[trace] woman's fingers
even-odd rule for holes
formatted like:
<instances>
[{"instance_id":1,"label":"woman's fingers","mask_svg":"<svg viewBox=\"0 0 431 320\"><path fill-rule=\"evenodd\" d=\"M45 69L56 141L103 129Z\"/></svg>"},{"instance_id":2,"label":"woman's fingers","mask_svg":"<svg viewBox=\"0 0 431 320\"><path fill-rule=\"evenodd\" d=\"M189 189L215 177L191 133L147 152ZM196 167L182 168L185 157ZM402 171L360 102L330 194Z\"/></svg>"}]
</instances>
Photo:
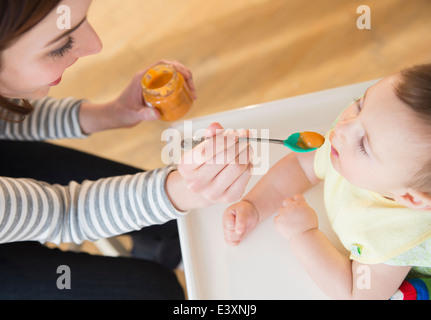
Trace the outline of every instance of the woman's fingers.
<instances>
[{"instance_id":1,"label":"woman's fingers","mask_svg":"<svg viewBox=\"0 0 431 320\"><path fill-rule=\"evenodd\" d=\"M226 190L238 178L248 169L252 156L252 150L247 141L237 142L237 135L229 135L224 139L218 136L213 140L208 140L202 143L206 145L196 147L193 152L188 155L193 157L189 159L190 165L186 165L184 169L188 171L194 171L196 178L190 182L189 187L191 190L196 192L201 189L207 189L210 187L220 194Z\"/></svg>"}]
</instances>

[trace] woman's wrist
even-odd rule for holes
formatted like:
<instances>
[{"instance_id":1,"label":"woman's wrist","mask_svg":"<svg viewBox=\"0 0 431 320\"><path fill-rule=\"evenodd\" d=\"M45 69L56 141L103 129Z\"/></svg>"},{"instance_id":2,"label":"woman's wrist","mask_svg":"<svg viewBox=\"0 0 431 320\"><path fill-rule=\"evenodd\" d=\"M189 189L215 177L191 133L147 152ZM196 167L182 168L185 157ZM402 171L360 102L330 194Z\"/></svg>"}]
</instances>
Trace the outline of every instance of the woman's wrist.
<instances>
[{"instance_id":1,"label":"woman's wrist","mask_svg":"<svg viewBox=\"0 0 431 320\"><path fill-rule=\"evenodd\" d=\"M211 204L202 196L189 190L183 178L179 172L176 170L170 173L167 177L165 187L168 197L172 204L176 209L180 211L185 212L189 211L193 209L206 207Z\"/></svg>"}]
</instances>

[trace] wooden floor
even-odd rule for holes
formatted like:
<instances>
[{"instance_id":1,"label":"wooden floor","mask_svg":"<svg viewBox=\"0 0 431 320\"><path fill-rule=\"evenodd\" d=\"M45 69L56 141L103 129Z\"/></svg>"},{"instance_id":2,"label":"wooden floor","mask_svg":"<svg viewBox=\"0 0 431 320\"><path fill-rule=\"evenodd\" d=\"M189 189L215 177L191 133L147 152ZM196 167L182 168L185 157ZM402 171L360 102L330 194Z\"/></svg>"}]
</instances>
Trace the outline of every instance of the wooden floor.
<instances>
[{"instance_id":1,"label":"wooden floor","mask_svg":"<svg viewBox=\"0 0 431 320\"><path fill-rule=\"evenodd\" d=\"M199 98L187 118L199 116L381 77L413 64L431 62L431 2L427 0L363 0L204 0L94 0L88 17L104 43L103 53L82 59L66 73L62 84L51 93L56 97L71 96L99 101L105 101L116 97L128 83L135 72L162 58L179 60L193 71ZM148 169L163 165L159 155L162 147L161 133L170 123L157 122L143 123L134 128L97 134L83 141L68 141L63 143L110 158ZM359 30L356 25L357 8L362 3L371 7L372 30Z\"/></svg>"},{"instance_id":2,"label":"wooden floor","mask_svg":"<svg viewBox=\"0 0 431 320\"><path fill-rule=\"evenodd\" d=\"M407 66L431 61L431 2L427 0L254 0L94 0L88 17L104 43L104 50L96 56L83 58L65 74L62 84L51 92L54 97L72 96L98 101L106 101L117 96L131 79L135 72L161 58L179 60L193 71L199 99L186 119L325 89L383 77ZM157 121L142 124L130 129L110 131L96 134L87 139L75 141L65 140L58 143L147 169L163 166L160 156L162 131L169 127L169 123ZM359 5L368 5L371 9L371 30L359 30L355 22L360 15L356 12ZM238 118L238 128L242 124Z\"/></svg>"}]
</instances>

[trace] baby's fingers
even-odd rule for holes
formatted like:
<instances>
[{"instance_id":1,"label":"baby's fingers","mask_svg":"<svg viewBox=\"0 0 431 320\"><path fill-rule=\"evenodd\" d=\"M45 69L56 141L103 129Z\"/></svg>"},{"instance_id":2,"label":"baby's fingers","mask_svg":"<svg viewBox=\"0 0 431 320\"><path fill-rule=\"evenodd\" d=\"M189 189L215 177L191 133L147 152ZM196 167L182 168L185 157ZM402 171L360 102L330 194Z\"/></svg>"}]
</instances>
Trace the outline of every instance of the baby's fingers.
<instances>
[{"instance_id":1,"label":"baby's fingers","mask_svg":"<svg viewBox=\"0 0 431 320\"><path fill-rule=\"evenodd\" d=\"M246 225L246 218L244 214L234 209L230 210L231 209L227 209L224 214L223 219L223 225L224 229L234 233L240 236L245 233Z\"/></svg>"},{"instance_id":2,"label":"baby's fingers","mask_svg":"<svg viewBox=\"0 0 431 320\"><path fill-rule=\"evenodd\" d=\"M247 215L245 214L241 211L240 211L236 213L235 218L235 230L234 230L237 235L242 236L245 232L247 225Z\"/></svg>"},{"instance_id":3,"label":"baby's fingers","mask_svg":"<svg viewBox=\"0 0 431 320\"><path fill-rule=\"evenodd\" d=\"M293 198L294 201L300 203L305 203L306 201L303 195L301 194L295 194Z\"/></svg>"},{"instance_id":4,"label":"baby's fingers","mask_svg":"<svg viewBox=\"0 0 431 320\"><path fill-rule=\"evenodd\" d=\"M233 231L234 233L235 229L235 215L230 211L228 211L229 209L225 211L225 212L223 215L223 226L224 230Z\"/></svg>"},{"instance_id":5,"label":"baby's fingers","mask_svg":"<svg viewBox=\"0 0 431 320\"><path fill-rule=\"evenodd\" d=\"M242 214L234 209L228 208L225 212L223 216L223 227L225 238L226 243L229 245L234 246L238 245L241 241L245 231L246 227L246 223L244 218Z\"/></svg>"},{"instance_id":6,"label":"baby's fingers","mask_svg":"<svg viewBox=\"0 0 431 320\"><path fill-rule=\"evenodd\" d=\"M303 195L301 194L296 194L292 197L294 198L288 198L283 200L282 206L285 207L290 207L296 205L301 205L306 203L306 201Z\"/></svg>"}]
</instances>

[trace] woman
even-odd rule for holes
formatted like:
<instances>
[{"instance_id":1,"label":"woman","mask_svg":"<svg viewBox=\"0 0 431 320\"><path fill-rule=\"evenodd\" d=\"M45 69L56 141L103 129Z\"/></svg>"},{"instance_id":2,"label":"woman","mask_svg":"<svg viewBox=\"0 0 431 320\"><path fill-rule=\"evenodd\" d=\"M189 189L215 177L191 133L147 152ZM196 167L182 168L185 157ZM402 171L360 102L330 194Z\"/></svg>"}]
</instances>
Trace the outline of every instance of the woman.
<instances>
[{"instance_id":1,"label":"woman","mask_svg":"<svg viewBox=\"0 0 431 320\"><path fill-rule=\"evenodd\" d=\"M102 130L133 126L144 120L156 120L160 115L153 109L147 108L142 100L140 80L145 71L139 72L119 97L111 102L99 104L73 99L56 100L46 97L51 87L59 85L64 71L82 57L99 52L102 47L100 40L86 18L92 0L0 0L0 132L2 156L0 162L0 289L0 298L7 299L55 299L59 298L98 299L182 299L183 293L173 273L159 264L145 260L99 257L47 249L35 242L80 242L126 233L151 225L160 225L183 215L192 208L208 206L220 201L232 202L241 196L250 178L251 163L238 164L233 161L225 165L198 164L185 160L177 169L169 167L147 172L42 142L48 139L83 137ZM55 272L60 265L66 265L72 274L71 289L60 290L56 284L60 275ZM56 12L59 5L65 5L71 11L71 26L67 29L58 28L57 23L60 15ZM190 71L178 62L170 62L183 74L194 95L195 91ZM247 145L234 143L214 150L222 150L228 157L235 150L249 151ZM208 131L208 138L214 136L221 125L213 124ZM210 160L217 155L207 152L204 160ZM199 146L193 151L202 153Z\"/></svg>"}]
</instances>

